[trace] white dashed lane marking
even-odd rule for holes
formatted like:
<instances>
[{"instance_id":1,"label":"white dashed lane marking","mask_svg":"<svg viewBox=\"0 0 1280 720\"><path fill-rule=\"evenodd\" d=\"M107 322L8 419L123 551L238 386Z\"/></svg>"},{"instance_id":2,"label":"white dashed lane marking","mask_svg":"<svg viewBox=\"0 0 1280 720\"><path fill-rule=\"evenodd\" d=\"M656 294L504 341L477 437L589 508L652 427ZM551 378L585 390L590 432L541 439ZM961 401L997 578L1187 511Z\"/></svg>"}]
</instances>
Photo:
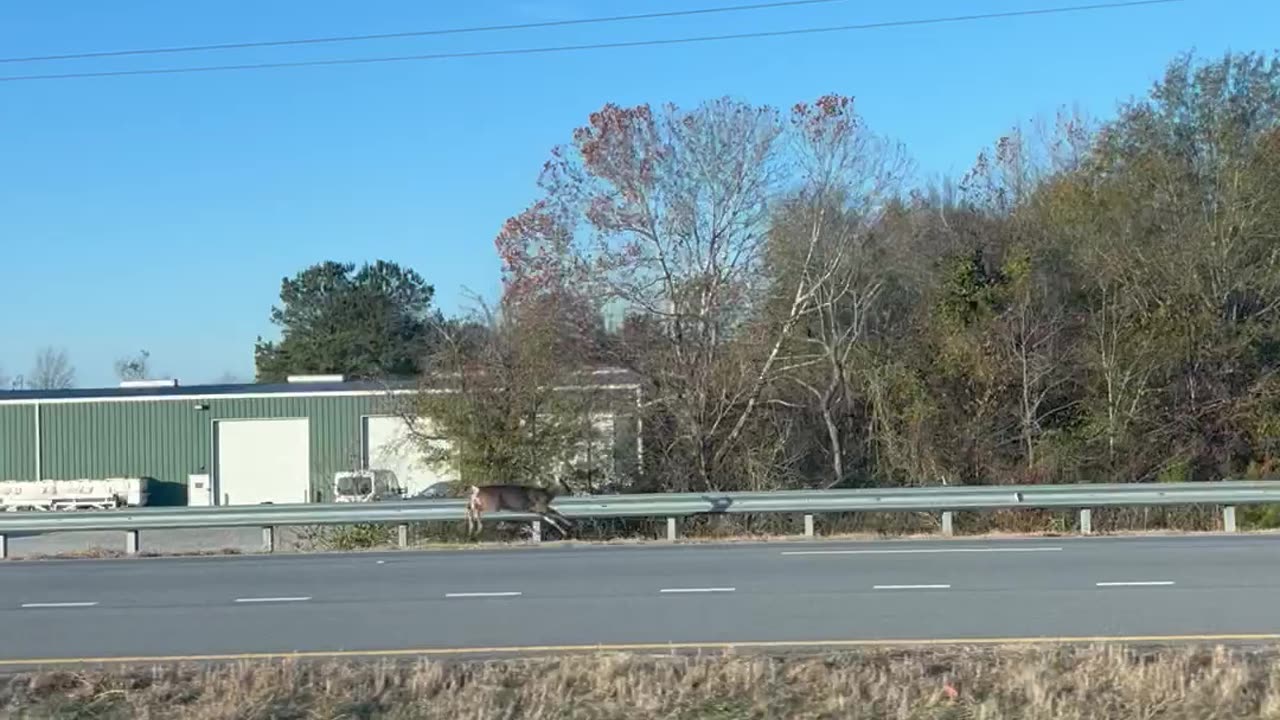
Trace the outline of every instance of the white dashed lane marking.
<instances>
[{"instance_id":1,"label":"white dashed lane marking","mask_svg":"<svg viewBox=\"0 0 1280 720\"><path fill-rule=\"evenodd\" d=\"M938 554L961 553L1012 553L1055 552L1062 551L1063 547L1032 547L1028 548L949 548L915 549L852 550L817 550L795 551L781 551L781 555L797 556L810 555L877 555L900 554Z\"/></svg>"},{"instance_id":2,"label":"white dashed lane marking","mask_svg":"<svg viewBox=\"0 0 1280 720\"><path fill-rule=\"evenodd\" d=\"M1174 581L1117 581L1115 582L1100 582L1096 583L1096 587L1133 587L1156 586L1171 586L1175 584Z\"/></svg>"}]
</instances>

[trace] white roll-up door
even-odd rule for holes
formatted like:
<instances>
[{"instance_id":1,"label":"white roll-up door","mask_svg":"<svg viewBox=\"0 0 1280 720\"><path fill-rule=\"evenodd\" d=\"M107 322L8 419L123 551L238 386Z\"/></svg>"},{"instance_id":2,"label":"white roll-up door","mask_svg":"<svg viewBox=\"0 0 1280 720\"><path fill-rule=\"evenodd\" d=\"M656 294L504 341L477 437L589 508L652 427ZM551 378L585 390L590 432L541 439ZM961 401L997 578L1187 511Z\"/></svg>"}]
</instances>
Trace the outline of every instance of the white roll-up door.
<instances>
[{"instance_id":1,"label":"white roll-up door","mask_svg":"<svg viewBox=\"0 0 1280 720\"><path fill-rule=\"evenodd\" d=\"M458 475L449 467L435 467L424 460L422 451L409 435L408 428L403 418L396 416L370 416L364 418L364 459L366 468L390 470L396 475L401 487L405 488L408 495L414 495L440 483L456 481ZM449 443L442 437L431 440L432 445L445 450ZM422 433L432 435L429 421L419 420Z\"/></svg>"},{"instance_id":2,"label":"white roll-up door","mask_svg":"<svg viewBox=\"0 0 1280 720\"><path fill-rule=\"evenodd\" d=\"M308 419L264 419L220 420L215 422L216 500L217 504L244 505L267 503L298 503L310 501L310 436Z\"/></svg>"}]
</instances>

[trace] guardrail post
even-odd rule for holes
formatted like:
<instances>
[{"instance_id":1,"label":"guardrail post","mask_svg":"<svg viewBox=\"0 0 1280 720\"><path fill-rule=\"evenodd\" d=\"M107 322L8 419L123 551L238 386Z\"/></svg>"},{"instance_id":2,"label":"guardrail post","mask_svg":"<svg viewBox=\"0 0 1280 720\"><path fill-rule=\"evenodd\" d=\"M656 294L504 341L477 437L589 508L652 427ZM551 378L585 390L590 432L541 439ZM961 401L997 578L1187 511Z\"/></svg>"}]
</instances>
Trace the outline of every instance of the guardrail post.
<instances>
[{"instance_id":1,"label":"guardrail post","mask_svg":"<svg viewBox=\"0 0 1280 720\"><path fill-rule=\"evenodd\" d=\"M398 547L405 550L409 544L408 534L409 534L409 525L403 523L398 525L397 529Z\"/></svg>"},{"instance_id":2,"label":"guardrail post","mask_svg":"<svg viewBox=\"0 0 1280 720\"><path fill-rule=\"evenodd\" d=\"M804 533L805 537L814 537L814 516L811 514L804 514Z\"/></svg>"},{"instance_id":3,"label":"guardrail post","mask_svg":"<svg viewBox=\"0 0 1280 720\"><path fill-rule=\"evenodd\" d=\"M270 553L274 552L275 544L275 537L274 527L270 526L264 526L262 529L262 542L263 552Z\"/></svg>"},{"instance_id":4,"label":"guardrail post","mask_svg":"<svg viewBox=\"0 0 1280 720\"><path fill-rule=\"evenodd\" d=\"M140 551L140 531L136 530L128 530L126 533L126 554L131 555L137 555Z\"/></svg>"},{"instance_id":5,"label":"guardrail post","mask_svg":"<svg viewBox=\"0 0 1280 720\"><path fill-rule=\"evenodd\" d=\"M1079 525L1081 533L1087 535L1092 534L1091 509L1087 508L1084 508L1079 510Z\"/></svg>"},{"instance_id":6,"label":"guardrail post","mask_svg":"<svg viewBox=\"0 0 1280 720\"><path fill-rule=\"evenodd\" d=\"M954 534L953 521L953 511L942 511L942 534L946 536L951 536Z\"/></svg>"},{"instance_id":7,"label":"guardrail post","mask_svg":"<svg viewBox=\"0 0 1280 720\"><path fill-rule=\"evenodd\" d=\"M541 542L542 530L542 520L534 520L531 524L531 542L536 544Z\"/></svg>"},{"instance_id":8,"label":"guardrail post","mask_svg":"<svg viewBox=\"0 0 1280 720\"><path fill-rule=\"evenodd\" d=\"M673 542L677 539L677 519L674 517L667 517L667 540Z\"/></svg>"},{"instance_id":9,"label":"guardrail post","mask_svg":"<svg viewBox=\"0 0 1280 720\"><path fill-rule=\"evenodd\" d=\"M7 559L8 557L8 540L6 535L0 533L0 560Z\"/></svg>"},{"instance_id":10,"label":"guardrail post","mask_svg":"<svg viewBox=\"0 0 1280 720\"><path fill-rule=\"evenodd\" d=\"M1223 507L1222 511L1223 515L1223 521L1224 531L1233 533L1237 531L1236 512L1236 507L1229 505Z\"/></svg>"}]
</instances>

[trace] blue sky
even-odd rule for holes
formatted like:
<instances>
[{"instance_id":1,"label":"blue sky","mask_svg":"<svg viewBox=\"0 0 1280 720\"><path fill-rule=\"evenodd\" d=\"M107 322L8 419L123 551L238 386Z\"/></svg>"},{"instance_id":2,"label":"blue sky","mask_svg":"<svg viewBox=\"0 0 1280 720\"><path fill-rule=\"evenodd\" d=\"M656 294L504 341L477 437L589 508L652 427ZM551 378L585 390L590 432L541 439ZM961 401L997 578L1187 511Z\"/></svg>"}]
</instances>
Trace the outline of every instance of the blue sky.
<instances>
[{"instance_id":1,"label":"blue sky","mask_svg":"<svg viewBox=\"0 0 1280 720\"><path fill-rule=\"evenodd\" d=\"M415 267L435 286L447 313L465 303L465 291L495 295L499 269L491 241L505 218L521 210L534 196L536 175L550 150L604 102L689 104L722 94L783 107L828 92L852 94L873 127L906 143L924 173L962 173L979 150L1011 125L1071 104L1105 117L1120 99L1145 92L1177 52L1273 51L1280 6L1275 0L1187 0L1181 4L1077 14L696 45L375 65L0 84L0 309L0 366L9 376L26 372L41 345L65 347L84 386L112 384L112 360L146 347L157 369L193 385L229 372L251 378L253 341L260 334L274 336L268 317L282 278L316 261L389 259ZM45 1L0 4L0 56L403 31L733 5L742 0L471 0L467 2L308 0ZM0 64L0 75L407 54L627 40L932 17L1074 4L1069 0L848 0L824 5L643 22L330 45L24 64Z\"/></svg>"}]
</instances>

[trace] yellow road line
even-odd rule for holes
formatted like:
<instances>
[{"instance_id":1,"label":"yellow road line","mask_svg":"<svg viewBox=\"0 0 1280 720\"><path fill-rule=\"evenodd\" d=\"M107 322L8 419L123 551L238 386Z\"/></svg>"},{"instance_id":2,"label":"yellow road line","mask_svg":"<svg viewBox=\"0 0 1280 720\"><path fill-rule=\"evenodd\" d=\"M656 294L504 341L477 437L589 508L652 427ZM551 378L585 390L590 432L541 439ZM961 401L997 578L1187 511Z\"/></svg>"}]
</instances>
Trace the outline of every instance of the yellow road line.
<instances>
[{"instance_id":1,"label":"yellow road line","mask_svg":"<svg viewBox=\"0 0 1280 720\"><path fill-rule=\"evenodd\" d=\"M1200 642L1247 642L1280 641L1280 633L1256 633L1252 634L1206 634L1172 635L1021 637L979 638L897 639L786 641L696 642L516 646L277 652L182 655L0 659L0 667L116 663L159 663L256 660L423 656L430 657L481 654L518 654L572 652L641 652L683 650L714 650L796 648L822 649L968 645L1023 645Z\"/></svg>"}]
</instances>

